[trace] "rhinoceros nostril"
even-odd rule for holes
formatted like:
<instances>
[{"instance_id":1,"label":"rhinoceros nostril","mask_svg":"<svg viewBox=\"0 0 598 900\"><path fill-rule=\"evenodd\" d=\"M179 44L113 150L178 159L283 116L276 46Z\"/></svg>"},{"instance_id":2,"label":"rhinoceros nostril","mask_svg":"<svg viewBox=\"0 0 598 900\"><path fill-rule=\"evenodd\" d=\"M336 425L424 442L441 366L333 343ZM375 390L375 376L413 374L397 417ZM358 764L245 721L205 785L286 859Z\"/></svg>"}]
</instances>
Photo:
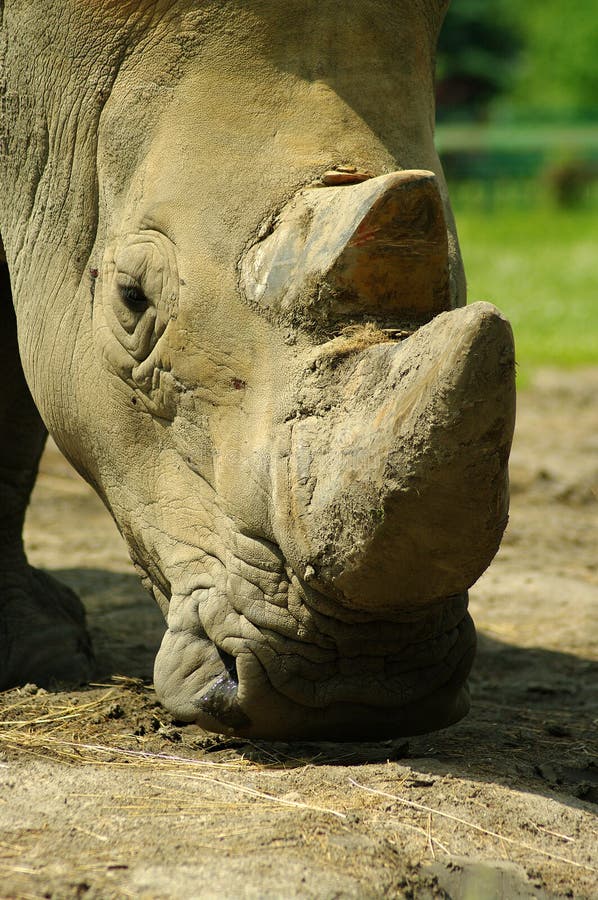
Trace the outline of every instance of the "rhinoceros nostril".
<instances>
[{"instance_id":1,"label":"rhinoceros nostril","mask_svg":"<svg viewBox=\"0 0 598 900\"><path fill-rule=\"evenodd\" d=\"M223 726L235 729L248 725L250 721L238 704L238 678L236 662L235 658L218 648L218 652L224 667L223 673L215 679L203 695L198 697L193 701L194 705L199 711L215 720Z\"/></svg>"},{"instance_id":2,"label":"rhinoceros nostril","mask_svg":"<svg viewBox=\"0 0 598 900\"><path fill-rule=\"evenodd\" d=\"M221 660L232 682L238 687L238 678L236 658L219 648L217 648Z\"/></svg>"}]
</instances>

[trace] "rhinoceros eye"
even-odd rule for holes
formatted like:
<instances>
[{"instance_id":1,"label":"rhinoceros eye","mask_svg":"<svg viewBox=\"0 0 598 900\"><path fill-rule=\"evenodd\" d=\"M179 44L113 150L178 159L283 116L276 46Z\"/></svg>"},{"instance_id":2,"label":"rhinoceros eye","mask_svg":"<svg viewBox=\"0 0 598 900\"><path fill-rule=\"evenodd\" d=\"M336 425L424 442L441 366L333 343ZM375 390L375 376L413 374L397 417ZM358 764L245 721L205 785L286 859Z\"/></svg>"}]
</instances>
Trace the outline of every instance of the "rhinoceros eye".
<instances>
[{"instance_id":1,"label":"rhinoceros eye","mask_svg":"<svg viewBox=\"0 0 598 900\"><path fill-rule=\"evenodd\" d=\"M139 314L144 312L149 307L149 302L142 289L137 285L120 285L119 288L121 300L130 311Z\"/></svg>"},{"instance_id":2,"label":"rhinoceros eye","mask_svg":"<svg viewBox=\"0 0 598 900\"><path fill-rule=\"evenodd\" d=\"M98 281L97 299L94 308L94 319L99 340L105 342L104 357L114 370L130 375L143 361L148 360L170 321L177 315L179 278L176 257L173 243L159 231L144 230L140 233L124 234L106 248L101 277Z\"/></svg>"}]
</instances>

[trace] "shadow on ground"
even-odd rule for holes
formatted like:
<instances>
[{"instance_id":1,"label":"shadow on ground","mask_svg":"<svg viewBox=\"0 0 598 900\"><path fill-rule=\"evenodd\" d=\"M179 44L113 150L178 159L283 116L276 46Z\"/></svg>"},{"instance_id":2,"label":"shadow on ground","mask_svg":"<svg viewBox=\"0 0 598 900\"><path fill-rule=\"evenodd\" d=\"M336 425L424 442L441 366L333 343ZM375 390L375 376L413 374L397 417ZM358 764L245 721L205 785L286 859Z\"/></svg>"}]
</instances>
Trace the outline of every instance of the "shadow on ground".
<instances>
[{"instance_id":1,"label":"shadow on ground","mask_svg":"<svg viewBox=\"0 0 598 900\"><path fill-rule=\"evenodd\" d=\"M203 749L211 753L234 751L253 761L272 765L274 758L287 767L291 758L298 764L347 765L371 764L407 758L411 767L421 773L421 786L438 774L487 781L551 796L558 794L560 800L578 807L580 801L598 804L598 774L595 723L598 712L594 687L598 681L598 663L566 653L540 648L521 648L481 634L471 683L472 707L469 716L456 726L433 734L373 743L265 743L206 736ZM79 568L51 572L77 592L85 604L97 660L97 678L101 680L116 674L151 682L154 658L164 630L163 617L134 575ZM197 728L174 723L179 735L194 731L195 746Z\"/></svg>"}]
</instances>

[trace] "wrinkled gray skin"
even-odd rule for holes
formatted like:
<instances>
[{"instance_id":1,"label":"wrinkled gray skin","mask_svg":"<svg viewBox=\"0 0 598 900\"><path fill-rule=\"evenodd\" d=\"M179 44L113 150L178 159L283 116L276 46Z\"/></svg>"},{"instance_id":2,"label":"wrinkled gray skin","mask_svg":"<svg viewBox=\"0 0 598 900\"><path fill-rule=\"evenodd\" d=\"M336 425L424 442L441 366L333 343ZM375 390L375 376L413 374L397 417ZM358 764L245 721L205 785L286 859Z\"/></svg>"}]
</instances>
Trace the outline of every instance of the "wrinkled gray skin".
<instances>
[{"instance_id":1,"label":"wrinkled gray skin","mask_svg":"<svg viewBox=\"0 0 598 900\"><path fill-rule=\"evenodd\" d=\"M89 676L93 660L79 603L67 589L27 565L20 540L22 521L47 430L110 509L144 583L163 609L167 628L154 670L157 695L174 715L213 730L272 738L389 736L441 728L467 712L466 679L476 643L465 594L495 554L508 515L507 466L514 410L512 337L507 323L489 303L467 306L457 241L433 137L433 56L445 5L437 0L217 0L4 0L2 8L2 100L0 228L5 251L0 312L5 385L0 398L2 537L0 568L0 686Z\"/></svg>"}]
</instances>

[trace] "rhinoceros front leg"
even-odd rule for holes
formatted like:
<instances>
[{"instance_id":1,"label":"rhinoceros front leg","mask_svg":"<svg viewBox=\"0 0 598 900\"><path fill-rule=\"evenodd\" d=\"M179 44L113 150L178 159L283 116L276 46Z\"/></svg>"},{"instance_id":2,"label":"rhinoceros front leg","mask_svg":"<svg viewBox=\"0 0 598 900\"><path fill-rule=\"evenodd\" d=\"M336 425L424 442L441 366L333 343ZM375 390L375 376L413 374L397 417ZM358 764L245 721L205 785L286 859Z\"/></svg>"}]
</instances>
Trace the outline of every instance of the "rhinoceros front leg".
<instances>
[{"instance_id":1,"label":"rhinoceros front leg","mask_svg":"<svg viewBox=\"0 0 598 900\"><path fill-rule=\"evenodd\" d=\"M85 625L85 614L78 597L68 588L50 576L28 564L22 542L23 522L47 433L27 387L19 356L16 325L11 299L8 267L0 259L0 358L3 362L3 387L0 396L0 690L30 682L42 685L54 681L81 681L90 677L93 657Z\"/></svg>"}]
</instances>

